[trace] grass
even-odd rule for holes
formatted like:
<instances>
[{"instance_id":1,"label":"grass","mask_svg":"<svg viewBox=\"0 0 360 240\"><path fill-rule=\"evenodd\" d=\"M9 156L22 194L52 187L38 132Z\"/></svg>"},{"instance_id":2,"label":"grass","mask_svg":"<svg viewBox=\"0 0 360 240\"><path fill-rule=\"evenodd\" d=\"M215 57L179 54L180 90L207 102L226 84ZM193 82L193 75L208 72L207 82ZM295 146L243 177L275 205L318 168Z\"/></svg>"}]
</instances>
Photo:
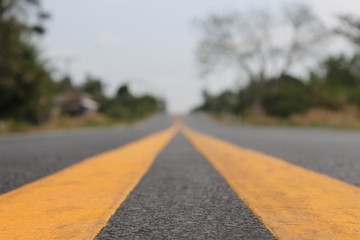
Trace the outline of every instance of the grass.
<instances>
[{"instance_id":1,"label":"grass","mask_svg":"<svg viewBox=\"0 0 360 240\"><path fill-rule=\"evenodd\" d=\"M229 117L229 116L218 118L223 122L230 124L236 124L259 125L269 125L292 126L298 126L319 127L332 128L347 129L360 130L360 112L358 108L354 106L348 105L337 111L333 111L325 109L319 108L312 108L307 112L303 114L295 114L290 117L285 119L281 118L272 117L265 115L238 117Z\"/></svg>"},{"instance_id":2,"label":"grass","mask_svg":"<svg viewBox=\"0 0 360 240\"><path fill-rule=\"evenodd\" d=\"M63 116L55 117L49 121L39 125L34 125L27 123L19 121L13 121L9 120L0 122L0 133L26 132L39 132L51 130L62 129L70 129L88 127L102 127L111 126L123 123L125 123L120 121L112 119L97 113L91 113L76 117Z\"/></svg>"}]
</instances>

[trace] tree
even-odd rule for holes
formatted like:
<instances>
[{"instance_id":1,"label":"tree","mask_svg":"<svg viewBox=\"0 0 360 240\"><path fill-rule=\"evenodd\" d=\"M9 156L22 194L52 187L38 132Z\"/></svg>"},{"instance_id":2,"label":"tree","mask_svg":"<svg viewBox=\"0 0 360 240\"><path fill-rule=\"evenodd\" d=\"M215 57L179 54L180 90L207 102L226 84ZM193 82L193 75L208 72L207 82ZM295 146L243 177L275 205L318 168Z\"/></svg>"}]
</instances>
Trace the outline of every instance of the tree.
<instances>
[{"instance_id":1,"label":"tree","mask_svg":"<svg viewBox=\"0 0 360 240\"><path fill-rule=\"evenodd\" d=\"M53 83L46 66L46 62L40 58L39 51L31 40L31 37L35 34L43 33L44 30L40 24L47 16L41 9L38 1L34 0L0 0L0 99L0 119L6 119L11 118L34 122L38 122L43 119L42 115L49 104L49 98ZM37 19L34 24L28 19Z\"/></svg>"},{"instance_id":2,"label":"tree","mask_svg":"<svg viewBox=\"0 0 360 240\"><path fill-rule=\"evenodd\" d=\"M64 77L56 84L57 86L56 92L68 92L74 90L75 88L70 77L71 76L66 76Z\"/></svg>"},{"instance_id":3,"label":"tree","mask_svg":"<svg viewBox=\"0 0 360 240\"><path fill-rule=\"evenodd\" d=\"M355 87L360 86L360 55L355 55L352 57L347 57L343 55L338 56L331 56L324 60L321 64L321 68L324 73L324 78L326 82L336 87L351 88Z\"/></svg>"},{"instance_id":4,"label":"tree","mask_svg":"<svg viewBox=\"0 0 360 240\"><path fill-rule=\"evenodd\" d=\"M155 112L158 111L158 101L155 97L148 95L144 95L135 99L135 109L136 109L135 113L137 116L138 117L143 117Z\"/></svg>"},{"instance_id":5,"label":"tree","mask_svg":"<svg viewBox=\"0 0 360 240\"><path fill-rule=\"evenodd\" d=\"M265 92L261 99L263 106L265 111L268 115L277 117L286 118L290 116L295 113L303 113L308 110L310 106L311 100L310 92L308 86L302 81L290 75L284 75L282 79L282 83L280 87L274 89L268 88ZM272 85L276 78L267 82L267 84Z\"/></svg>"},{"instance_id":6,"label":"tree","mask_svg":"<svg viewBox=\"0 0 360 240\"><path fill-rule=\"evenodd\" d=\"M347 56L342 54L340 55L330 56L321 61L316 71L312 71L308 82L312 92L312 104L313 106L326 108L332 110L338 110L345 105L350 103L354 103L358 105L360 98L358 94L360 89L360 55L356 54L353 56Z\"/></svg>"},{"instance_id":7,"label":"tree","mask_svg":"<svg viewBox=\"0 0 360 240\"><path fill-rule=\"evenodd\" d=\"M103 98L104 94L103 92L104 88L102 81L99 79L89 75L89 76L86 77L85 81L81 87L80 86L81 90L93 96L95 99L100 100Z\"/></svg>"},{"instance_id":8,"label":"tree","mask_svg":"<svg viewBox=\"0 0 360 240\"><path fill-rule=\"evenodd\" d=\"M1 36L7 38L13 37L11 33L15 33L15 35L34 34L32 33L41 34L45 33L45 29L43 25L45 20L46 20L51 16L41 8L40 0L0 0L0 13L1 27L2 33L8 33Z\"/></svg>"},{"instance_id":9,"label":"tree","mask_svg":"<svg viewBox=\"0 0 360 240\"><path fill-rule=\"evenodd\" d=\"M270 13L265 11L258 11L248 14L235 13L222 15L220 14L214 14L203 20L196 22L202 33L202 37L198 45L196 53L202 71L205 75L211 73L216 67L220 66L233 67L242 74L245 74L248 80L261 82L272 77L278 80L274 82L278 85L282 77L288 73L296 62L303 59L313 52L313 48L328 37L328 34L321 22L307 5L297 4L284 9L281 19Z\"/></svg>"},{"instance_id":10,"label":"tree","mask_svg":"<svg viewBox=\"0 0 360 240\"><path fill-rule=\"evenodd\" d=\"M360 46L360 18L354 16L348 15L343 15L339 17L340 25L336 30L336 32L347 38L349 40L357 47L359 48Z\"/></svg>"}]
</instances>

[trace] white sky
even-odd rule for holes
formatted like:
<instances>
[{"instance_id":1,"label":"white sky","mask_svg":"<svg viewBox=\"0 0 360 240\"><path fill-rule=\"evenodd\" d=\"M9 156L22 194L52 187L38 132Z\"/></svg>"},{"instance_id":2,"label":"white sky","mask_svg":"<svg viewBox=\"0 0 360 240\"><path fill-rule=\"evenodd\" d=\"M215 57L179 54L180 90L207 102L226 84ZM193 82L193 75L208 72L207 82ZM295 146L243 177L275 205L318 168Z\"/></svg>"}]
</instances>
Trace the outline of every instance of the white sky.
<instances>
[{"instance_id":1,"label":"white sky","mask_svg":"<svg viewBox=\"0 0 360 240\"><path fill-rule=\"evenodd\" d=\"M74 59L72 64L71 71L76 83L80 83L86 74L90 73L103 79L106 85L108 93L113 93L120 84L129 82L135 92L150 92L164 97L167 102L168 110L172 113L184 113L201 103L201 90L205 84L197 77L197 67L193 51L198 39L198 35L191 24L192 20L206 17L209 13L220 12L227 12L235 10L244 11L251 9L264 8L277 9L286 2L291 2L295 0L274 0L268 1L252 0L107 0L43 0L44 8L51 13L52 18L47 24L48 31L42 42L44 53L60 71L64 71L64 58L70 57ZM306 2L314 7L316 13L330 25L336 24L336 14L347 13L360 14L360 0L310 0ZM225 88L234 86L234 79L227 74L219 74L210 78L206 86L214 92L218 92Z\"/></svg>"}]
</instances>

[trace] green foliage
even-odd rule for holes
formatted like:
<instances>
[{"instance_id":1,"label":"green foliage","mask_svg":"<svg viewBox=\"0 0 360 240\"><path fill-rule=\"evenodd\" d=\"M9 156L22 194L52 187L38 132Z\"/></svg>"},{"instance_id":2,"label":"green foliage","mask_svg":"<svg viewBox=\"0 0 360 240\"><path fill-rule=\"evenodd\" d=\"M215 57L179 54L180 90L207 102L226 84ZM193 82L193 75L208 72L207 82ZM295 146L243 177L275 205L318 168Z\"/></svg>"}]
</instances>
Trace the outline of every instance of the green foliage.
<instances>
[{"instance_id":1,"label":"green foliage","mask_svg":"<svg viewBox=\"0 0 360 240\"><path fill-rule=\"evenodd\" d=\"M322 41L330 35L325 32L314 30L321 25L307 9L300 6L300 8L293 8L287 15L289 22L296 37L288 37L295 42L288 44L282 44L274 48L265 46L270 42L272 29L268 27L269 18L257 18L267 20L262 24L250 25L257 22L247 17L237 19L237 15L216 15L202 21L200 26L203 33L203 37L198 49L198 55L201 66L206 66L209 73L219 64L229 67L229 63L233 60L237 67L236 71L241 71L247 75L248 84L236 92L234 97L235 101L230 103L224 96L228 92L225 91L216 96L204 95L204 104L196 109L208 111L214 114L222 115L227 114L257 114L262 111L268 115L284 118L289 117L294 114L306 112L310 108L321 108L334 111L338 110L348 105L356 105L360 108L360 45L360 18L353 16L340 16L340 25L336 31L356 46L358 50L351 56L342 54L328 57L319 63L316 69L309 71L309 78L297 79L287 74L293 65L298 64L300 59L308 53L314 54L310 49L313 43ZM269 70L269 65L277 66L279 62L282 69L278 75L276 69ZM243 31L237 32L238 27L234 28L234 24L240 26ZM285 50L286 46L291 46L290 51ZM245 35L246 41L240 41ZM308 37L310 41L302 42ZM248 38L247 33L253 34ZM258 30L255 35L253 29ZM265 50L271 51L268 55ZM257 55L261 57L252 58ZM250 31L246 31L250 27Z\"/></svg>"},{"instance_id":2,"label":"green foliage","mask_svg":"<svg viewBox=\"0 0 360 240\"><path fill-rule=\"evenodd\" d=\"M266 92L262 98L262 104L265 110L268 115L273 116L285 118L290 116L295 113L302 113L306 111L309 107L309 97L306 88L296 87L293 87L285 89L270 91Z\"/></svg>"},{"instance_id":3,"label":"green foliage","mask_svg":"<svg viewBox=\"0 0 360 240\"><path fill-rule=\"evenodd\" d=\"M96 100L100 100L104 96L103 92L104 88L103 84L100 79L95 78L91 76L87 76L85 81L81 87L80 86L81 90L93 96Z\"/></svg>"},{"instance_id":4,"label":"green foliage","mask_svg":"<svg viewBox=\"0 0 360 240\"><path fill-rule=\"evenodd\" d=\"M231 114L236 112L236 108L237 98L236 94L235 94L230 91L225 91L220 94L217 96L212 96L205 91L204 90L203 95L206 99L205 104L197 109L198 110L212 111L218 115Z\"/></svg>"},{"instance_id":5,"label":"green foliage","mask_svg":"<svg viewBox=\"0 0 360 240\"><path fill-rule=\"evenodd\" d=\"M354 87L360 85L360 56L356 55L350 58L343 55L338 56L331 56L321 63L321 67L325 73L323 77L327 84L330 85L341 88L341 87L345 88Z\"/></svg>"},{"instance_id":6,"label":"green foliage","mask_svg":"<svg viewBox=\"0 0 360 240\"><path fill-rule=\"evenodd\" d=\"M157 111L159 106L158 100L154 97L149 95L143 95L145 96L141 96L135 99L135 111L136 115L140 117L144 117L149 115Z\"/></svg>"},{"instance_id":7,"label":"green foliage","mask_svg":"<svg viewBox=\"0 0 360 240\"><path fill-rule=\"evenodd\" d=\"M311 82L309 85L310 90L311 106L323 108L331 110L336 110L340 109L343 105L347 103L347 95L345 91L341 88L335 87L333 85L329 85L327 82L321 81L323 82Z\"/></svg>"},{"instance_id":8,"label":"green foliage","mask_svg":"<svg viewBox=\"0 0 360 240\"><path fill-rule=\"evenodd\" d=\"M66 76L59 81L55 82L51 77L46 62L42 60L38 49L32 40L34 35L44 34L45 30L43 26L44 21L49 18L49 15L41 10L40 1L36 0L0 0L0 117L0 121L10 121L16 123L38 123L45 121L51 113L52 101L55 95L59 93L67 93L76 92L80 94L86 93L99 103L101 113L116 119L125 120L131 120L146 116L157 111L159 106L159 102L156 98L147 95L139 97L133 96L129 91L126 85L120 87L115 97L108 98L104 93L104 86L100 79L88 75L85 81L81 86L75 86L72 82L70 76Z\"/></svg>"},{"instance_id":9,"label":"green foliage","mask_svg":"<svg viewBox=\"0 0 360 240\"><path fill-rule=\"evenodd\" d=\"M45 62L40 59L38 50L33 43L29 40L32 35L39 31L40 26L35 30L33 24L26 22L23 17L16 14L19 12L27 12L31 6L40 12L38 3L37 1L3 0L0 3L0 96L0 119L20 119L24 121L35 122L42 121L46 116L46 109L49 108L50 97L53 89L53 84L46 66Z\"/></svg>"},{"instance_id":10,"label":"green foliage","mask_svg":"<svg viewBox=\"0 0 360 240\"><path fill-rule=\"evenodd\" d=\"M238 94L237 110L242 114L246 114L251 111L251 108L255 105L257 105L260 99L261 95L261 93L264 89L264 85L262 81L251 81L247 86L239 91Z\"/></svg>"},{"instance_id":11,"label":"green foliage","mask_svg":"<svg viewBox=\"0 0 360 240\"><path fill-rule=\"evenodd\" d=\"M351 93L350 91L350 96L349 98L350 102L356 105L360 110L360 86L359 86L356 88L352 89Z\"/></svg>"},{"instance_id":12,"label":"green foliage","mask_svg":"<svg viewBox=\"0 0 360 240\"><path fill-rule=\"evenodd\" d=\"M41 121L43 109L48 107L52 89L53 89L53 84L44 63L38 58L38 52L34 46L21 40L16 42L17 50L4 55L0 53L1 57L0 64L0 75L1 79L0 84L0 118L10 118L21 119L33 122Z\"/></svg>"},{"instance_id":13,"label":"green foliage","mask_svg":"<svg viewBox=\"0 0 360 240\"><path fill-rule=\"evenodd\" d=\"M70 77L68 76L64 76L58 83L57 81L56 88L56 92L60 93L62 92L66 92L75 90L75 86L74 86Z\"/></svg>"},{"instance_id":14,"label":"green foliage","mask_svg":"<svg viewBox=\"0 0 360 240\"><path fill-rule=\"evenodd\" d=\"M309 107L310 101L310 96L308 87L302 82L298 79L288 75L284 75L281 80L281 85L277 86L277 80L275 79L267 82L267 87L261 97L261 102L264 109L267 114L273 116L285 118L290 116L295 113L302 113L306 111Z\"/></svg>"},{"instance_id":15,"label":"green foliage","mask_svg":"<svg viewBox=\"0 0 360 240\"><path fill-rule=\"evenodd\" d=\"M122 85L124 86L120 86L114 97L105 99L104 100L100 107L100 112L115 119L131 121L140 118L145 117L156 112L160 110L161 102L154 97L149 95L146 95L138 97L132 95L127 85Z\"/></svg>"},{"instance_id":16,"label":"green foliage","mask_svg":"<svg viewBox=\"0 0 360 240\"><path fill-rule=\"evenodd\" d=\"M220 115L229 114L239 114L244 115L254 113L254 107L260 103L262 108L267 115L283 118L287 118L294 114L305 113L310 107L324 108L330 110L338 110L348 104L352 104L357 105L360 109L360 54L355 54L354 56L348 57L343 55L335 56L330 56L320 63L318 69L310 71L309 75L309 79L298 79L292 76L286 75L282 76L281 79L269 79L262 81L251 81L248 85L241 89L232 98L236 100L230 104L223 96L229 92L225 91L217 96L206 96L205 101L201 109L207 111Z\"/></svg>"}]
</instances>

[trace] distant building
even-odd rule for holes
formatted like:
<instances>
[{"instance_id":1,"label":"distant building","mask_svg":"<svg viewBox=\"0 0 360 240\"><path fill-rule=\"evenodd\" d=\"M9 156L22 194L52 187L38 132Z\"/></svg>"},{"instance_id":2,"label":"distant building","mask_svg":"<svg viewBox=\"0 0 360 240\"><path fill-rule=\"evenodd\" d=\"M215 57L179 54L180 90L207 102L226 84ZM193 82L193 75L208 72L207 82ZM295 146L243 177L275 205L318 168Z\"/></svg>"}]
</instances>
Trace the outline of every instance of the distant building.
<instances>
[{"instance_id":1,"label":"distant building","mask_svg":"<svg viewBox=\"0 0 360 240\"><path fill-rule=\"evenodd\" d=\"M71 91L73 92L69 92L61 93L55 96L53 100L53 107L61 114L69 115L74 116L81 115L90 112L95 112L99 109L99 104L95 101L91 95L84 93L76 91Z\"/></svg>"}]
</instances>

